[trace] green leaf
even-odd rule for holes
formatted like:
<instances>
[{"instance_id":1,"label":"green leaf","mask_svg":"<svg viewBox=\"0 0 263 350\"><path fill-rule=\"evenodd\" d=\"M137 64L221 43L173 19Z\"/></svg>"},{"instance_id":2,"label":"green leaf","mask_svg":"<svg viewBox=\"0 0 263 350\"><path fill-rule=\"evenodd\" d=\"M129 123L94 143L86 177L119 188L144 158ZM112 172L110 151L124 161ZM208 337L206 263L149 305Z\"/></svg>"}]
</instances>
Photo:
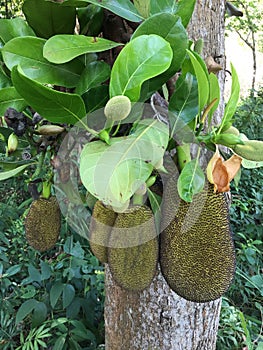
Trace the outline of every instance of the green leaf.
<instances>
[{"instance_id":1,"label":"green leaf","mask_svg":"<svg viewBox=\"0 0 263 350\"><path fill-rule=\"evenodd\" d=\"M50 294L50 303L52 308L54 309L63 291L64 287L64 285L59 281L58 281L51 287Z\"/></svg>"},{"instance_id":2,"label":"green leaf","mask_svg":"<svg viewBox=\"0 0 263 350\"><path fill-rule=\"evenodd\" d=\"M184 27L188 27L187 26L192 16L195 6L196 0L179 0L177 4L178 4L175 14L181 17Z\"/></svg>"},{"instance_id":3,"label":"green leaf","mask_svg":"<svg viewBox=\"0 0 263 350\"><path fill-rule=\"evenodd\" d=\"M30 164L26 164L18 167L12 170L11 170L4 172L0 172L0 181L8 179L15 176L24 170L24 169L33 164L34 163L28 163Z\"/></svg>"},{"instance_id":4,"label":"green leaf","mask_svg":"<svg viewBox=\"0 0 263 350\"><path fill-rule=\"evenodd\" d=\"M74 32L76 21L76 10L74 7L60 6L62 4L49 1L41 0L25 0L22 9L28 23L34 30L37 35L44 38L48 38L54 35L59 34L70 34Z\"/></svg>"},{"instance_id":5,"label":"green leaf","mask_svg":"<svg viewBox=\"0 0 263 350\"><path fill-rule=\"evenodd\" d=\"M29 315L36 306L38 302L34 299L30 299L30 300L25 301L19 308L16 315L16 324L18 324Z\"/></svg>"},{"instance_id":6,"label":"green leaf","mask_svg":"<svg viewBox=\"0 0 263 350\"><path fill-rule=\"evenodd\" d=\"M33 311L32 318L32 327L36 327L41 325L46 319L47 315L47 307L44 302L38 302L35 306ZM41 338L47 337L46 336L48 335L43 336L43 334ZM45 332L47 332L50 330L46 329Z\"/></svg>"},{"instance_id":7,"label":"green leaf","mask_svg":"<svg viewBox=\"0 0 263 350\"><path fill-rule=\"evenodd\" d=\"M77 14L80 27L80 34L86 35L89 36L98 36L101 31L101 29L103 22L104 17L103 8L97 6L90 3L87 7L83 8L78 8L77 10Z\"/></svg>"},{"instance_id":8,"label":"green leaf","mask_svg":"<svg viewBox=\"0 0 263 350\"><path fill-rule=\"evenodd\" d=\"M177 184L178 191L179 195L184 201L188 202L192 202L193 196L203 190L205 182L205 176L198 162L198 159L193 159L193 160L186 164L179 176Z\"/></svg>"},{"instance_id":9,"label":"green leaf","mask_svg":"<svg viewBox=\"0 0 263 350\"><path fill-rule=\"evenodd\" d=\"M27 105L26 101L24 100L14 87L6 87L2 89L1 88L0 101L0 115L4 115L7 108L11 107L16 109L18 111L22 111Z\"/></svg>"},{"instance_id":10,"label":"green leaf","mask_svg":"<svg viewBox=\"0 0 263 350\"><path fill-rule=\"evenodd\" d=\"M197 116L198 112L198 87L196 78L192 74L188 73L185 77L181 76L176 83L175 91L171 97L169 104L169 117L171 129L171 136L173 137L175 133L179 130L183 128Z\"/></svg>"},{"instance_id":11,"label":"green leaf","mask_svg":"<svg viewBox=\"0 0 263 350\"><path fill-rule=\"evenodd\" d=\"M149 0L134 0L134 5L139 13L140 14L145 18L147 18L149 16L149 12L150 6Z\"/></svg>"},{"instance_id":12,"label":"green leaf","mask_svg":"<svg viewBox=\"0 0 263 350\"><path fill-rule=\"evenodd\" d=\"M3 60L10 71L14 66L19 65L28 77L41 83L46 83L69 87L75 87L79 81L81 73L84 67L79 61L73 61L66 64L56 65L51 63L43 57L43 50L46 40L34 37L19 37L11 40L2 48Z\"/></svg>"},{"instance_id":13,"label":"green leaf","mask_svg":"<svg viewBox=\"0 0 263 350\"><path fill-rule=\"evenodd\" d=\"M154 0L150 0L150 5L149 3L150 11L150 16L161 13L168 13L173 14L175 13L178 6L177 2L174 0L162 0L158 1Z\"/></svg>"},{"instance_id":14,"label":"green leaf","mask_svg":"<svg viewBox=\"0 0 263 350\"><path fill-rule=\"evenodd\" d=\"M73 300L75 296L75 288L70 284L65 284L63 290L63 294L62 298L63 302L63 309L67 308L71 303Z\"/></svg>"},{"instance_id":15,"label":"green leaf","mask_svg":"<svg viewBox=\"0 0 263 350\"><path fill-rule=\"evenodd\" d=\"M0 89L7 87L8 87L12 86L12 84L11 80L4 70L2 66L0 66Z\"/></svg>"},{"instance_id":16,"label":"green leaf","mask_svg":"<svg viewBox=\"0 0 263 350\"><path fill-rule=\"evenodd\" d=\"M168 126L156 120L146 119L139 122L133 133L127 137L115 138L111 139L111 146L101 141L95 141L86 145L82 151L80 161L80 174L83 184L87 190L106 204L110 204L116 207L119 207L127 202L137 189L136 184L146 181L150 175L154 166L163 158L164 152L167 146L169 137Z\"/></svg>"},{"instance_id":17,"label":"green leaf","mask_svg":"<svg viewBox=\"0 0 263 350\"><path fill-rule=\"evenodd\" d=\"M43 53L44 56L48 61L59 64L67 62L71 60L76 57L86 53L99 52L105 51L113 48L117 46L123 45L124 44L114 42L103 38L97 37L95 38L82 35L56 35L47 40L44 46Z\"/></svg>"},{"instance_id":18,"label":"green leaf","mask_svg":"<svg viewBox=\"0 0 263 350\"><path fill-rule=\"evenodd\" d=\"M79 95L59 92L46 87L37 82L32 80L25 76L20 68L14 67L12 71L12 80L16 89L32 108L36 111L43 117L52 122L73 124L85 117L86 114L84 102Z\"/></svg>"},{"instance_id":19,"label":"green leaf","mask_svg":"<svg viewBox=\"0 0 263 350\"><path fill-rule=\"evenodd\" d=\"M161 37L156 35L142 35L129 42L122 50L118 56L113 66L111 74L110 85L110 97L118 95L125 95L129 97L131 101L138 101L140 94L141 86L143 82L153 77L162 73L170 67L173 55L172 50L169 43Z\"/></svg>"},{"instance_id":20,"label":"green leaf","mask_svg":"<svg viewBox=\"0 0 263 350\"><path fill-rule=\"evenodd\" d=\"M160 232L161 216L161 204L162 200L161 196L160 196L153 192L148 188L147 191L148 197L150 202L151 208L153 212L155 217L155 221L156 231L158 233Z\"/></svg>"},{"instance_id":21,"label":"green leaf","mask_svg":"<svg viewBox=\"0 0 263 350\"><path fill-rule=\"evenodd\" d=\"M209 83L207 70L204 67L200 62L198 58L196 52L195 54L189 50L187 50L187 52L189 56L194 69L198 84L198 94L199 116L207 103L209 96Z\"/></svg>"},{"instance_id":22,"label":"green leaf","mask_svg":"<svg viewBox=\"0 0 263 350\"><path fill-rule=\"evenodd\" d=\"M133 22L139 22L143 20L144 19L138 12L136 8L132 3L131 1L123 0L73 0L69 0L65 2L65 5L70 4L74 4L78 6L78 7L82 5L85 6L85 3L91 3L106 9L116 14L121 17Z\"/></svg>"},{"instance_id":23,"label":"green leaf","mask_svg":"<svg viewBox=\"0 0 263 350\"><path fill-rule=\"evenodd\" d=\"M85 104L87 114L88 113L92 113L92 112L105 106L109 98L108 86L106 85L102 85L94 88L92 88L83 95L82 96L83 100Z\"/></svg>"},{"instance_id":24,"label":"green leaf","mask_svg":"<svg viewBox=\"0 0 263 350\"><path fill-rule=\"evenodd\" d=\"M20 272L22 266L20 265L14 265L12 266L5 271L4 275L9 277L14 275L18 273L19 272Z\"/></svg>"},{"instance_id":25,"label":"green leaf","mask_svg":"<svg viewBox=\"0 0 263 350\"><path fill-rule=\"evenodd\" d=\"M82 73L79 81L74 92L80 95L84 94L86 92L90 89L99 85L103 82L105 82L110 76L110 66L104 62L102 61L96 61L88 64Z\"/></svg>"},{"instance_id":26,"label":"green leaf","mask_svg":"<svg viewBox=\"0 0 263 350\"><path fill-rule=\"evenodd\" d=\"M60 335L57 339L53 347L53 350L63 350L64 346L66 342L67 335Z\"/></svg>"},{"instance_id":27,"label":"green leaf","mask_svg":"<svg viewBox=\"0 0 263 350\"><path fill-rule=\"evenodd\" d=\"M231 94L225 108L224 115L221 123L219 133L222 128L223 128L225 124L232 122L232 118L236 110L239 99L240 87L238 76L236 71L233 65L231 63L231 71L232 79L231 90Z\"/></svg>"},{"instance_id":28,"label":"green leaf","mask_svg":"<svg viewBox=\"0 0 263 350\"><path fill-rule=\"evenodd\" d=\"M39 271L31 264L30 264L28 268L28 273L31 281L34 282L38 282L40 285L41 281L41 275Z\"/></svg>"},{"instance_id":29,"label":"green leaf","mask_svg":"<svg viewBox=\"0 0 263 350\"><path fill-rule=\"evenodd\" d=\"M256 168L263 167L263 161L253 161L243 158L241 163L244 168L248 169L252 169Z\"/></svg>"},{"instance_id":30,"label":"green leaf","mask_svg":"<svg viewBox=\"0 0 263 350\"><path fill-rule=\"evenodd\" d=\"M144 35L155 34L160 36L168 42L170 43L173 52L173 56L170 67L162 74L150 80L147 89L153 92L159 89L171 77L179 70L184 59L186 54L186 50L188 45L188 38L187 33L181 22L180 17L172 15L168 13L161 13L153 16L144 21L137 29L133 34L132 39Z\"/></svg>"},{"instance_id":31,"label":"green leaf","mask_svg":"<svg viewBox=\"0 0 263 350\"><path fill-rule=\"evenodd\" d=\"M35 36L35 34L32 29L28 25L22 18L16 17L18 18L8 19L1 19L0 22L0 38L3 43L6 43L12 39L17 37L28 36Z\"/></svg>"},{"instance_id":32,"label":"green leaf","mask_svg":"<svg viewBox=\"0 0 263 350\"><path fill-rule=\"evenodd\" d=\"M150 14L151 16L158 13L169 13L175 15L177 15L181 17L183 26L186 28L192 16L193 11L195 6L196 0L179 0L178 2L174 0L164 0L158 1L154 0L150 0Z\"/></svg>"},{"instance_id":33,"label":"green leaf","mask_svg":"<svg viewBox=\"0 0 263 350\"><path fill-rule=\"evenodd\" d=\"M208 123L211 124L212 118L213 115L219 104L220 100L220 88L217 76L213 73L210 73L209 76L209 99L208 104L212 102L215 99L217 99L217 101L213 107L211 109L209 113Z\"/></svg>"}]
</instances>

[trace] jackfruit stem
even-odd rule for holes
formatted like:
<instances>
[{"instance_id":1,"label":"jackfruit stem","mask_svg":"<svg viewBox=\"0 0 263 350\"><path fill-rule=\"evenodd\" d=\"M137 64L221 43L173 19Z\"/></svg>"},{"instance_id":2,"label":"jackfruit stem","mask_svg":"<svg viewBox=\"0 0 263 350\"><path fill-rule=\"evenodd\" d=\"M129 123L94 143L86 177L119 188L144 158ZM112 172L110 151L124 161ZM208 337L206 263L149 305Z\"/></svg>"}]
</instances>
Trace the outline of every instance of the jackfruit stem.
<instances>
[{"instance_id":1,"label":"jackfruit stem","mask_svg":"<svg viewBox=\"0 0 263 350\"><path fill-rule=\"evenodd\" d=\"M44 182L43 183L42 196L43 198L48 199L50 197L51 193L51 183L48 181L46 181Z\"/></svg>"},{"instance_id":2,"label":"jackfruit stem","mask_svg":"<svg viewBox=\"0 0 263 350\"><path fill-rule=\"evenodd\" d=\"M190 146L190 144L183 144L181 145L176 147L177 154L178 166L180 171L182 171L186 164L191 161Z\"/></svg>"},{"instance_id":3,"label":"jackfruit stem","mask_svg":"<svg viewBox=\"0 0 263 350\"><path fill-rule=\"evenodd\" d=\"M133 204L136 205L143 205L143 195L134 194L133 197Z\"/></svg>"}]
</instances>

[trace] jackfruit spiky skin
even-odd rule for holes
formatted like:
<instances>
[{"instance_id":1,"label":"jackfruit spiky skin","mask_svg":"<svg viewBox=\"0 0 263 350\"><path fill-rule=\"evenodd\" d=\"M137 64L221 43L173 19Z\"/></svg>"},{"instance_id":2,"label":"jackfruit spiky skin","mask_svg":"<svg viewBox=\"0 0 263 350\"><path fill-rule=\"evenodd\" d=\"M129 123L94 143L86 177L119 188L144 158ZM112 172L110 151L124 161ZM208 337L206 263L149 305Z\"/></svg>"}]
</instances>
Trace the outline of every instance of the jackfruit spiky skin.
<instances>
[{"instance_id":1,"label":"jackfruit spiky skin","mask_svg":"<svg viewBox=\"0 0 263 350\"><path fill-rule=\"evenodd\" d=\"M228 288L233 278L235 271L235 252L229 222L227 203L223 193L216 194L213 190L213 186L209 184L207 193L204 191L196 195L190 209L190 203L181 201L173 220L165 230L161 233L160 244L160 262L162 273L168 284L172 290L185 299L196 302L206 302L214 300L220 297Z\"/></svg>"},{"instance_id":2,"label":"jackfruit spiky skin","mask_svg":"<svg viewBox=\"0 0 263 350\"><path fill-rule=\"evenodd\" d=\"M55 197L51 196L49 199L41 198L33 201L31 205L28 213L26 217L25 224L26 237L29 244L35 249L41 252L45 251L52 248L57 242L60 231L61 221L61 214L58 203Z\"/></svg>"},{"instance_id":3,"label":"jackfruit spiky skin","mask_svg":"<svg viewBox=\"0 0 263 350\"><path fill-rule=\"evenodd\" d=\"M107 252L107 248L109 240L109 236L117 216L117 214L112 210L104 206L102 202L98 200L95 204L92 215L90 226L90 247L93 253L97 258L100 262L105 263L108 261Z\"/></svg>"},{"instance_id":4,"label":"jackfruit spiky skin","mask_svg":"<svg viewBox=\"0 0 263 350\"><path fill-rule=\"evenodd\" d=\"M110 238L110 245L108 249L108 258L109 266L115 281L123 288L130 291L141 291L148 287L154 278L156 272L158 260L158 253L159 249L153 214L151 210L145 206L136 206L123 213L118 214Z\"/></svg>"}]
</instances>

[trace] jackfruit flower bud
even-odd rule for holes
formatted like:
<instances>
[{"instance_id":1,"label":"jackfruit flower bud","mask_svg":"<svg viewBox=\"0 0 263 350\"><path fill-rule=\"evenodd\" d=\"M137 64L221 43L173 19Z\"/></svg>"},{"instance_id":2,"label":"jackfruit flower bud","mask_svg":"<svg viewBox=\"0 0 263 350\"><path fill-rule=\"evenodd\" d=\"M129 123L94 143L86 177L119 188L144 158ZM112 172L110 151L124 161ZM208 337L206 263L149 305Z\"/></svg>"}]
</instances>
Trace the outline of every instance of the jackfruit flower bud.
<instances>
[{"instance_id":1,"label":"jackfruit flower bud","mask_svg":"<svg viewBox=\"0 0 263 350\"><path fill-rule=\"evenodd\" d=\"M113 121L119 121L125 119L129 114L131 110L131 103L130 99L126 96L122 95L118 95L120 96L115 96L110 99L107 103L104 109L104 113L107 118Z\"/></svg>"},{"instance_id":2,"label":"jackfruit flower bud","mask_svg":"<svg viewBox=\"0 0 263 350\"><path fill-rule=\"evenodd\" d=\"M13 152L17 149L18 145L18 140L17 136L13 133L9 135L8 140L8 144L7 148L8 154L12 153Z\"/></svg>"}]
</instances>

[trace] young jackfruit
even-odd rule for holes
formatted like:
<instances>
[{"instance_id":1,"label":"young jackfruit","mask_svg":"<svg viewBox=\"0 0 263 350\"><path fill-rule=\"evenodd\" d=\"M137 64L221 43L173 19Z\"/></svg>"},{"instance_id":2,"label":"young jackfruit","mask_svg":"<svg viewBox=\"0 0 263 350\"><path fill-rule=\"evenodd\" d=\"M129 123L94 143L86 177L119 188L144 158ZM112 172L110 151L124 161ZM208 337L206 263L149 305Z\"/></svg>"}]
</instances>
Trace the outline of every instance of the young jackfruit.
<instances>
[{"instance_id":1,"label":"young jackfruit","mask_svg":"<svg viewBox=\"0 0 263 350\"><path fill-rule=\"evenodd\" d=\"M45 251L52 248L56 243L59 235L61 223L61 214L58 203L55 197L51 196L49 199L41 198L33 201L26 217L25 224L26 237L29 244L35 249L41 252Z\"/></svg>"},{"instance_id":2,"label":"young jackfruit","mask_svg":"<svg viewBox=\"0 0 263 350\"><path fill-rule=\"evenodd\" d=\"M181 201L174 213L174 218L167 228L161 233L160 246L160 261L162 273L168 284L178 295L188 300L196 302L205 302L217 299L227 290L233 278L235 270L235 255L234 246L231 234L228 215L228 210L224 195L221 193L217 194L213 192L213 186L209 184L207 192L203 191L195 196L192 203L188 203Z\"/></svg>"},{"instance_id":3,"label":"young jackfruit","mask_svg":"<svg viewBox=\"0 0 263 350\"><path fill-rule=\"evenodd\" d=\"M110 236L110 242L108 250L108 256L109 266L115 281L122 287L131 291L139 291L147 288L150 284L156 272L158 257L158 242L153 214L149 208L145 206L136 206L123 213L118 214L117 218Z\"/></svg>"},{"instance_id":4,"label":"young jackfruit","mask_svg":"<svg viewBox=\"0 0 263 350\"><path fill-rule=\"evenodd\" d=\"M110 233L114 224L117 214L112 210L104 206L101 201L96 201L92 214L90 226L90 247L93 253L98 259L100 262L105 263L108 261L107 254L107 250L109 238Z\"/></svg>"}]
</instances>

